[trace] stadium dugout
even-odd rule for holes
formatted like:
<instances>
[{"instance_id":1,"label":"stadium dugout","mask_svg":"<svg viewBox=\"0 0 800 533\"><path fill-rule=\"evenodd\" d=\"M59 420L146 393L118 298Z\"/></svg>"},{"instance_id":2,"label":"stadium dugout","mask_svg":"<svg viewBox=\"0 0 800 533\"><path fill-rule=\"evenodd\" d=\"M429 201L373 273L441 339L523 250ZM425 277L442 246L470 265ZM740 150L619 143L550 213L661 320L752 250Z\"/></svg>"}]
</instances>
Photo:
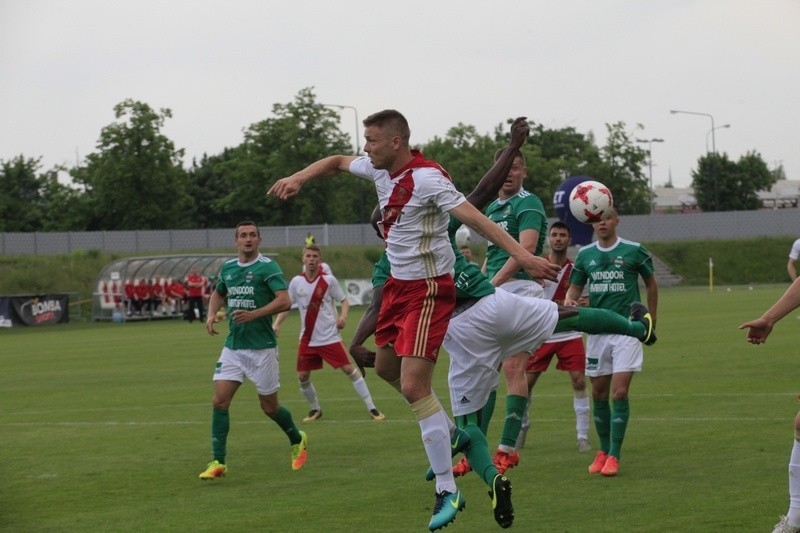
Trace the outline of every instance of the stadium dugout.
<instances>
[{"instance_id":1,"label":"stadium dugout","mask_svg":"<svg viewBox=\"0 0 800 533\"><path fill-rule=\"evenodd\" d=\"M108 321L145 320L168 318L183 318L184 300L179 285L185 288L185 279L190 270L195 267L206 283L204 294L206 301L210 294L213 280L226 260L233 258L230 254L188 254L141 257L131 257L114 260L103 268L97 277L92 300L92 321ZM273 258L275 254L264 254Z\"/></svg>"}]
</instances>

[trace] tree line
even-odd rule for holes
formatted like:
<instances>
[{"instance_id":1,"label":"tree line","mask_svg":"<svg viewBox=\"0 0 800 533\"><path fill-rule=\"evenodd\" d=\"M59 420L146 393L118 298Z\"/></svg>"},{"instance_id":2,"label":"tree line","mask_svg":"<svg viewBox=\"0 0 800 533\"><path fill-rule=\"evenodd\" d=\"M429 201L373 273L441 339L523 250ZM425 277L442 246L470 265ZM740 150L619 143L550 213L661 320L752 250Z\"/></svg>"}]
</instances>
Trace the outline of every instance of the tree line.
<instances>
[{"instance_id":1,"label":"tree line","mask_svg":"<svg viewBox=\"0 0 800 533\"><path fill-rule=\"evenodd\" d=\"M345 176L311 182L293 202L280 202L264 194L271 183L325 156L352 152L352 139L339 129L339 112L317 102L313 88L304 88L290 102L273 104L272 115L245 128L242 143L213 155L205 154L185 168L184 153L163 132L165 122L173 116L169 108L157 110L143 102L128 99L114 106L115 121L101 130L96 150L72 168L57 167L43 171L40 158L21 155L0 162L0 232L126 230L232 227L242 219L254 219L265 225L346 224L367 222L376 199L371 183ZM532 121L529 140L522 148L529 172L524 187L540 196L547 207L560 181L572 175L586 175L611 187L620 214L647 214L650 191L644 170L649 153L637 145L633 136L640 124L631 129L622 122L606 124L606 145L598 146L592 133L577 132L574 128L550 129ZM707 211L759 208L757 191L770 188L783 173L781 166L771 171L755 150L733 162L724 154L708 154L700 158L693 174L693 185L700 209ZM488 134L480 134L473 125L459 123L444 134L418 146L428 158L438 161L450 174L459 190L470 191L492 163L494 152L508 142L511 117ZM59 183L57 174L68 171L72 185Z\"/></svg>"}]
</instances>

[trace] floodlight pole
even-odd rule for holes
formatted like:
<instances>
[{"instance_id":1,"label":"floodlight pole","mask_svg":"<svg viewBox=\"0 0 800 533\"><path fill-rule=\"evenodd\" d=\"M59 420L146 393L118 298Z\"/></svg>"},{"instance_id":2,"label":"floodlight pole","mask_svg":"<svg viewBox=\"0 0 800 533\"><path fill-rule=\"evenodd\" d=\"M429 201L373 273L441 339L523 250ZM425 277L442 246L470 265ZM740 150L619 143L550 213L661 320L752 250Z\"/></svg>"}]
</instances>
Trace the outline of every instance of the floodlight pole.
<instances>
[{"instance_id":1,"label":"floodlight pole","mask_svg":"<svg viewBox=\"0 0 800 533\"><path fill-rule=\"evenodd\" d=\"M328 107L332 107L342 109L352 109L354 113L355 119L355 150L354 155L360 155L360 147L359 126L358 113L356 107L348 105L332 104L319 104Z\"/></svg>"},{"instance_id":2,"label":"floodlight pole","mask_svg":"<svg viewBox=\"0 0 800 533\"><path fill-rule=\"evenodd\" d=\"M653 215L652 214L654 209L653 198L653 185L652 162L652 143L656 142L659 143L664 142L664 139L658 138L654 138L650 139L636 139L636 142L641 143L648 143L648 152L649 174L649 214Z\"/></svg>"}]
</instances>

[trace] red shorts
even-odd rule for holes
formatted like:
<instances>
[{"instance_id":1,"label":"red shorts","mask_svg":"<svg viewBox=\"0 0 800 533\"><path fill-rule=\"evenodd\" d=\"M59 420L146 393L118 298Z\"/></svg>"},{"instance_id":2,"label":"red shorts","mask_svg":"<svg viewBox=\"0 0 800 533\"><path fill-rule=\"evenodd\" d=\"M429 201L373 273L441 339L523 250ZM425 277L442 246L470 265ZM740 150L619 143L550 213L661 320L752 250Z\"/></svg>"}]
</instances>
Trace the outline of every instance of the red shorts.
<instances>
[{"instance_id":1,"label":"red shorts","mask_svg":"<svg viewBox=\"0 0 800 533\"><path fill-rule=\"evenodd\" d=\"M449 323L450 316L455 306L455 288L452 276L448 274L433 278L418 280L398 280L390 276L383 288L383 298L376 325L375 340L377 347L393 345L397 356L412 356L423 357L435 362Z\"/></svg>"},{"instance_id":2,"label":"red shorts","mask_svg":"<svg viewBox=\"0 0 800 533\"><path fill-rule=\"evenodd\" d=\"M323 366L323 360L335 369L344 366L350 362L342 342L339 342L328 345L311 347L301 341L298 351L296 371L303 371L320 370Z\"/></svg>"},{"instance_id":3,"label":"red shorts","mask_svg":"<svg viewBox=\"0 0 800 533\"><path fill-rule=\"evenodd\" d=\"M526 372L537 373L541 373L546 371L553 357L557 355L557 364L556 369L564 371L576 371L583 372L585 369L585 350L582 337L558 342L547 342L541 345L528 360L526 366Z\"/></svg>"}]
</instances>

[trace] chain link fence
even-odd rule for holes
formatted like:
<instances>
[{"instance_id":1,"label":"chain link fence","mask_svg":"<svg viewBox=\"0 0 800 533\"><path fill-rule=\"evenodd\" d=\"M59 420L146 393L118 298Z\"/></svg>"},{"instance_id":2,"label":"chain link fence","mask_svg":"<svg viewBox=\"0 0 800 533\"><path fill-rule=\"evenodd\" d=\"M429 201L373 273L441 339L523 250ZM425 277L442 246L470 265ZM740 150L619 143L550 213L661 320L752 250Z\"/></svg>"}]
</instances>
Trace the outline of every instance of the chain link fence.
<instances>
[{"instance_id":1,"label":"chain link fence","mask_svg":"<svg viewBox=\"0 0 800 533\"><path fill-rule=\"evenodd\" d=\"M0 233L0 255L51 255L93 250L104 252L135 254L149 252L168 252L228 250L233 246L234 228L225 229L168 230L73 232ZM732 212L679 214L662 214L622 216L618 233L626 239L643 242L718 239L735 239L765 237L800 237L800 208ZM319 246L353 246L380 245L381 241L369 224L262 227L262 248L298 247L303 245L308 234L312 235ZM472 243L483 244L484 240L472 232Z\"/></svg>"}]
</instances>

